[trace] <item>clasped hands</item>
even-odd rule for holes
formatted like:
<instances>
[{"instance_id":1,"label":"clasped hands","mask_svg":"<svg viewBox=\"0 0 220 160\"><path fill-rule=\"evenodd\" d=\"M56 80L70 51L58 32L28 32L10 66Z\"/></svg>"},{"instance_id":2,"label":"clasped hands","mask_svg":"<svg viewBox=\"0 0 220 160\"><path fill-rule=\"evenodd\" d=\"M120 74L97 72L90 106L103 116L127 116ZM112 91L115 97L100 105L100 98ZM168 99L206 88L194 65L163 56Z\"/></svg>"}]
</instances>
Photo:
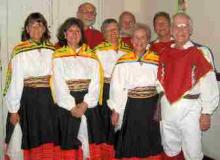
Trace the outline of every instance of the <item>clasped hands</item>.
<instances>
[{"instance_id":1,"label":"clasped hands","mask_svg":"<svg viewBox=\"0 0 220 160\"><path fill-rule=\"evenodd\" d=\"M77 118L81 118L82 116L82 114L83 116L86 111L88 107L88 104L85 102L83 102L78 104L70 110L72 116Z\"/></svg>"}]
</instances>

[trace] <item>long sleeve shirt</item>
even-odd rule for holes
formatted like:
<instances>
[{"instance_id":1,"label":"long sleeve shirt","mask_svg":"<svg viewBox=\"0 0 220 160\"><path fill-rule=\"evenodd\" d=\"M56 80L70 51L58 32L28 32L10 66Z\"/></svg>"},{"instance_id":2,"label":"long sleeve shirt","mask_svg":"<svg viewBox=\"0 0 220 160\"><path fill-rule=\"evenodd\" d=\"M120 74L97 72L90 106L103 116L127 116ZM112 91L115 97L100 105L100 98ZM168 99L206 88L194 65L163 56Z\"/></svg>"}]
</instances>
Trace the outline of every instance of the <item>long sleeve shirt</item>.
<instances>
[{"instance_id":1,"label":"long sleeve shirt","mask_svg":"<svg viewBox=\"0 0 220 160\"><path fill-rule=\"evenodd\" d=\"M33 42L29 41L26 41L16 46L13 52L13 56L10 63L10 73L9 77L11 77L7 90L5 97L5 101L8 109L10 113L15 113L19 110L20 106L20 103L24 86L24 79L31 77L37 77L51 75L52 71L52 55L54 51L54 50L53 46L45 44L43 44L39 45Z\"/></svg>"},{"instance_id":2,"label":"long sleeve shirt","mask_svg":"<svg viewBox=\"0 0 220 160\"><path fill-rule=\"evenodd\" d=\"M90 80L89 86L88 89L88 93L84 96L84 100L88 105L89 108L95 107L97 105L99 96L100 78L100 66L97 60L85 55L87 54L84 45L77 51L73 51L73 49L66 47L62 48L57 51L56 51L59 55L59 51L62 55L62 52L68 56L59 56L53 59L53 73L52 80L54 88L55 96L55 100L60 107L62 107L67 110L71 110L72 108L76 106L75 98L70 94L70 90L67 84L67 81L72 80ZM74 52L71 56L70 52ZM80 55L76 53L81 52Z\"/></svg>"},{"instance_id":3,"label":"long sleeve shirt","mask_svg":"<svg viewBox=\"0 0 220 160\"><path fill-rule=\"evenodd\" d=\"M132 58L132 60L127 59L127 60L122 62L121 64L119 61L115 67L110 85L110 96L107 102L109 107L113 110L113 109L118 113L120 114L120 120L119 125L122 120L123 114L126 104L128 96L128 90L130 89L134 89L138 87L141 87L156 86L157 74L157 70L158 68L157 63L152 63L147 57L147 61L143 60L138 60L138 59L135 55L134 53L128 53L129 57L133 56L132 55L132 54L136 57ZM144 55L143 57L150 55L151 55L155 56L153 52L149 51L147 51ZM118 60L123 59L123 56ZM158 57L157 60L158 62Z\"/></svg>"},{"instance_id":4,"label":"long sleeve shirt","mask_svg":"<svg viewBox=\"0 0 220 160\"><path fill-rule=\"evenodd\" d=\"M111 43L107 42L104 42L99 45L95 48L95 52L99 59L102 65L104 72L104 77L109 78L111 78L112 73L115 65L118 59L125 54L129 52L130 52L130 48L124 42L120 41L118 48L114 48Z\"/></svg>"},{"instance_id":5,"label":"long sleeve shirt","mask_svg":"<svg viewBox=\"0 0 220 160\"><path fill-rule=\"evenodd\" d=\"M201 107L201 113L206 114L212 114L218 105L219 99L219 95L218 86L215 75L214 71L213 70L209 72L204 76L195 84L193 84L193 86L186 94L194 95L199 94L200 96L198 100L199 103ZM207 48L203 47L198 47L202 52L203 55L210 64L213 65L212 57L211 54ZM183 47L184 49L188 49L190 47L196 46L190 41L188 41ZM167 101L163 101L166 102L165 106L169 106L171 107L167 113L167 114L171 113L170 109L171 109L178 104L171 104ZM176 44L172 44L170 48L174 48ZM182 97L178 103L179 104L181 104L181 100L185 99L183 98ZM161 86L159 90L163 90L163 86L162 88ZM192 82L193 83L194 83L193 79Z\"/></svg>"}]
</instances>

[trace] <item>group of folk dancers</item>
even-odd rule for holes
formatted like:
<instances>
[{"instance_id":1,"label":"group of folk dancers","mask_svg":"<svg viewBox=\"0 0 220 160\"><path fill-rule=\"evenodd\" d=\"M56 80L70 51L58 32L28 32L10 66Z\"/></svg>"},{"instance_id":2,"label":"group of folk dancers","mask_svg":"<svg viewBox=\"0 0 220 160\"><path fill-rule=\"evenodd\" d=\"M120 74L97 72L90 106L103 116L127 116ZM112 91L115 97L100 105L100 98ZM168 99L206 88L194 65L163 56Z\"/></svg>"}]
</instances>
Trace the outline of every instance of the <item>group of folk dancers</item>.
<instances>
[{"instance_id":1,"label":"group of folk dancers","mask_svg":"<svg viewBox=\"0 0 220 160\"><path fill-rule=\"evenodd\" d=\"M116 159L129 160L182 160L184 155L185 160L201 160L203 156L201 148L201 132L209 129L211 121L210 117L218 105L219 94L211 53L207 47L197 44L190 40L192 29L192 20L187 14L183 13L174 14L172 24L168 14L164 12L157 13L154 18L154 28L159 37L154 41L150 42L151 34L150 28L146 25L138 23L133 27L130 37L125 40L120 36L120 28L118 22L114 19L106 19L102 24L101 29L104 40L95 46L90 45L89 41L93 43L97 40L98 31L92 32L85 29L86 23L80 19L80 12L91 3L87 3L79 7L78 18L68 18L60 27L57 34L58 42L55 46L50 41L50 36L46 20L41 13L31 13L26 19L21 38L22 42L15 47L11 55L4 92L8 113L6 128L6 159L15 160L21 159L28 160L112 160ZM90 33L89 40L85 33Z\"/></svg>"}]
</instances>

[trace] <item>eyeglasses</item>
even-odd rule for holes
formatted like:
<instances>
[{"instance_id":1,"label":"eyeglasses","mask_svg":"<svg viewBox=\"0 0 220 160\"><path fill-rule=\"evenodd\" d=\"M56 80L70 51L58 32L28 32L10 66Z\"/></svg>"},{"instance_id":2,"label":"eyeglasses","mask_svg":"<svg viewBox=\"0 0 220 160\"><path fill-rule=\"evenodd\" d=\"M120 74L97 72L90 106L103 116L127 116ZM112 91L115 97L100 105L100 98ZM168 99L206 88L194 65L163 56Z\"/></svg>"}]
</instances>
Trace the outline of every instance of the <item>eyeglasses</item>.
<instances>
[{"instance_id":1,"label":"eyeglasses","mask_svg":"<svg viewBox=\"0 0 220 160\"><path fill-rule=\"evenodd\" d=\"M91 15L96 16L97 13L93 11L81 11L80 13L84 14L85 15Z\"/></svg>"},{"instance_id":2,"label":"eyeglasses","mask_svg":"<svg viewBox=\"0 0 220 160\"><path fill-rule=\"evenodd\" d=\"M34 28L32 29L37 28L43 28L45 26L40 22L35 22L28 24L29 29L30 28Z\"/></svg>"},{"instance_id":3,"label":"eyeglasses","mask_svg":"<svg viewBox=\"0 0 220 160\"><path fill-rule=\"evenodd\" d=\"M179 30L188 31L190 29L190 25L188 24L175 24L173 25L174 29Z\"/></svg>"}]
</instances>

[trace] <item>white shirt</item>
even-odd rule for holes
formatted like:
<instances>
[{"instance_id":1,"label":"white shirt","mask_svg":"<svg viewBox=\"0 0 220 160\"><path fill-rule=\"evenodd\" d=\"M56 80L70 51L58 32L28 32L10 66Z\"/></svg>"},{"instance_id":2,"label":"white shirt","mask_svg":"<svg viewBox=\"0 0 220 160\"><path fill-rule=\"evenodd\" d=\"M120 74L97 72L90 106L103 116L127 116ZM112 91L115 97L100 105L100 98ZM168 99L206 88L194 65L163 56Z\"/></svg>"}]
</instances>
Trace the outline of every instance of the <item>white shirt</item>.
<instances>
[{"instance_id":1,"label":"white shirt","mask_svg":"<svg viewBox=\"0 0 220 160\"><path fill-rule=\"evenodd\" d=\"M193 88L186 93L187 94L195 95L196 94L200 94L200 97L197 102L200 104L201 108L201 113L206 114L212 114L217 107L218 105L219 99L219 95L218 86L216 78L214 71L211 71L208 73L202 78L200 80ZM185 101L189 101L186 103L192 102L193 105L194 101L193 100L189 100L182 98L177 102L173 104L170 104L167 99L166 96L163 96L164 99L162 105L162 115L164 115L164 117L170 117L173 111L175 113L181 105L184 105ZM202 52L204 56L207 60L209 62L213 65L212 57L211 54L207 48L202 46L203 47L198 47ZM183 47L185 49L186 49L195 45L190 41L187 41ZM176 44L172 44L171 47L174 48ZM164 90L161 88L159 88L159 90Z\"/></svg>"},{"instance_id":2,"label":"white shirt","mask_svg":"<svg viewBox=\"0 0 220 160\"><path fill-rule=\"evenodd\" d=\"M102 65L104 72L104 77L109 78L111 78L112 73L115 65L118 59L123 55L127 53L128 52L126 52L122 50L120 50L120 48L117 50L115 50L111 47L106 47L104 48L105 47L98 49L95 50L96 54L98 57ZM97 46L98 47L101 45Z\"/></svg>"},{"instance_id":3,"label":"white shirt","mask_svg":"<svg viewBox=\"0 0 220 160\"><path fill-rule=\"evenodd\" d=\"M65 109L70 110L74 107L76 106L75 99L70 93L70 91L66 82L66 81L70 80L89 79L91 80L89 85L88 92L84 97L84 101L87 103L89 108L95 107L96 106L98 102L99 92L99 78L100 80L99 73L99 66L100 68L98 61L94 59L80 56L74 56L70 57L55 58L53 61L53 74L52 78L53 82L56 101L59 106L64 108Z\"/></svg>"},{"instance_id":4,"label":"white shirt","mask_svg":"<svg viewBox=\"0 0 220 160\"><path fill-rule=\"evenodd\" d=\"M109 107L113 110L115 110L118 114L119 112L119 121L115 128L117 130L121 128L124 112L126 105L128 96L128 90L130 89L134 89L138 87L156 86L157 74L158 67L157 65L143 62L133 61L135 62L125 62L117 64L114 69L110 85L110 89L109 98L107 102Z\"/></svg>"},{"instance_id":5,"label":"white shirt","mask_svg":"<svg viewBox=\"0 0 220 160\"><path fill-rule=\"evenodd\" d=\"M50 49L42 48L40 49L36 49L28 51L23 52L18 54L13 58L11 62L12 68L12 73L11 82L8 90L5 97L5 101L7 106L10 113L15 113L19 110L20 106L20 102L23 90L24 84L24 79L30 77L37 77L42 76L51 75L52 71L52 54L54 51Z\"/></svg>"}]
</instances>

